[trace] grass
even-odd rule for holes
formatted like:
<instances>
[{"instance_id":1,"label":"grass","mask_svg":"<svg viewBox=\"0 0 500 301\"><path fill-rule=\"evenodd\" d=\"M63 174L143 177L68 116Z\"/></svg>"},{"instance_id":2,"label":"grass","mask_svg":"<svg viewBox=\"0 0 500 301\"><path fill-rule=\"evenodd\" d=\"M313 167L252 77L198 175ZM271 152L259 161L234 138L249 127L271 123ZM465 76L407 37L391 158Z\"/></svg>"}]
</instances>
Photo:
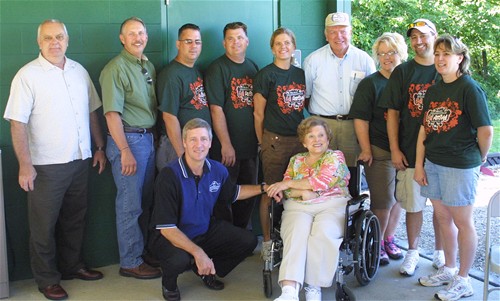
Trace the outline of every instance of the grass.
<instances>
[{"instance_id":1,"label":"grass","mask_svg":"<svg viewBox=\"0 0 500 301\"><path fill-rule=\"evenodd\" d=\"M494 133L492 146L491 147L489 153L500 153L500 119L498 120L493 120Z\"/></svg>"}]
</instances>

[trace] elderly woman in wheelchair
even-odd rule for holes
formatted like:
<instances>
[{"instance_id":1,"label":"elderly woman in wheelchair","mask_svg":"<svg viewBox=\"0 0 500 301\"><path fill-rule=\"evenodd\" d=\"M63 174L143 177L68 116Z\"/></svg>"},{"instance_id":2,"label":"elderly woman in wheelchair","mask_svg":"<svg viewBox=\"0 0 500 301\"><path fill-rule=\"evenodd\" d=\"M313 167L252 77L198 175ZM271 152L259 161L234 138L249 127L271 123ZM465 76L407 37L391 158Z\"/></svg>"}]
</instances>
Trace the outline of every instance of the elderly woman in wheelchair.
<instances>
[{"instance_id":1,"label":"elderly woman in wheelchair","mask_svg":"<svg viewBox=\"0 0 500 301\"><path fill-rule=\"evenodd\" d=\"M281 236L283 240L283 257L279 273L279 283L283 293L274 301L298 300L298 293L306 283L305 294L307 300L321 300L321 287L330 287L333 282L339 255L339 248L343 240L346 204L350 199L348 188L350 174L342 152L328 149L329 142L332 137L332 133L325 122L313 116L302 121L298 127L298 135L302 144L307 148L308 152L300 153L291 158L283 180L270 186L267 192L269 196L283 203L284 209L281 224Z\"/></svg>"}]
</instances>

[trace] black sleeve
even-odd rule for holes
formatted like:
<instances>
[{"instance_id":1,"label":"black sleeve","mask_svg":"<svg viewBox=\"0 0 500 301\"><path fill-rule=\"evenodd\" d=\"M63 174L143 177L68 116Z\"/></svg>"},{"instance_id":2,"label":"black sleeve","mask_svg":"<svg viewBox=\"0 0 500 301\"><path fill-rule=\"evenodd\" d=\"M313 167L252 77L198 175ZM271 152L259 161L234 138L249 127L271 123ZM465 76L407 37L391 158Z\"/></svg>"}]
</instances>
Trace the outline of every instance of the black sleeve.
<instances>
[{"instance_id":1,"label":"black sleeve","mask_svg":"<svg viewBox=\"0 0 500 301\"><path fill-rule=\"evenodd\" d=\"M181 216L182 192L180 182L176 175L169 167L164 167L156 178L154 194L154 209L152 218L152 222L155 228L158 226L177 225Z\"/></svg>"}]
</instances>

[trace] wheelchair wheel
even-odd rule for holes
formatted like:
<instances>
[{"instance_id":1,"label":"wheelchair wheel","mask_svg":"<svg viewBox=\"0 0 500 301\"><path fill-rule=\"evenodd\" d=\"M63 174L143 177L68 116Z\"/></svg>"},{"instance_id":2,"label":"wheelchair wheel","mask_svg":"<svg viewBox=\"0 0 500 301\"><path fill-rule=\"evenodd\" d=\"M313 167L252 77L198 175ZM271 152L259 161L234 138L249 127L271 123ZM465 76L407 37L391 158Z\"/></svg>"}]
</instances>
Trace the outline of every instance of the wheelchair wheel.
<instances>
[{"instance_id":1,"label":"wheelchair wheel","mask_svg":"<svg viewBox=\"0 0 500 301\"><path fill-rule=\"evenodd\" d=\"M378 219L372 212L367 210L362 213L356 222L356 238L358 243L354 244L355 274L356 278L360 285L363 286L367 285L375 276L378 270L380 257L380 227Z\"/></svg>"},{"instance_id":2,"label":"wheelchair wheel","mask_svg":"<svg viewBox=\"0 0 500 301\"><path fill-rule=\"evenodd\" d=\"M271 271L267 270L265 270L263 271L263 275L264 293L266 298L270 298L272 295L272 278Z\"/></svg>"},{"instance_id":3,"label":"wheelchair wheel","mask_svg":"<svg viewBox=\"0 0 500 301\"><path fill-rule=\"evenodd\" d=\"M337 283L337 288L335 294L336 301L354 301L356 300L355 296L349 288L344 284Z\"/></svg>"}]
</instances>

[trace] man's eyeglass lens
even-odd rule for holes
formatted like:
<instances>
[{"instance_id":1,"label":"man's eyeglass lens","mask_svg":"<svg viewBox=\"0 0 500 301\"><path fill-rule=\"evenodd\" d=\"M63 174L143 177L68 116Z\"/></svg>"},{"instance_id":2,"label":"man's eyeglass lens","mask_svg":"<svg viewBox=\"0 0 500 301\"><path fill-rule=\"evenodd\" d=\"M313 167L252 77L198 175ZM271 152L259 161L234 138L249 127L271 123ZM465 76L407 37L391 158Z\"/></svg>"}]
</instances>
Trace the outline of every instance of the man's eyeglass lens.
<instances>
[{"instance_id":1,"label":"man's eyeglass lens","mask_svg":"<svg viewBox=\"0 0 500 301\"><path fill-rule=\"evenodd\" d=\"M187 45L192 45L193 43L197 45L201 45L202 43L202 41L200 40L185 39L183 40L178 40L180 41Z\"/></svg>"}]
</instances>

